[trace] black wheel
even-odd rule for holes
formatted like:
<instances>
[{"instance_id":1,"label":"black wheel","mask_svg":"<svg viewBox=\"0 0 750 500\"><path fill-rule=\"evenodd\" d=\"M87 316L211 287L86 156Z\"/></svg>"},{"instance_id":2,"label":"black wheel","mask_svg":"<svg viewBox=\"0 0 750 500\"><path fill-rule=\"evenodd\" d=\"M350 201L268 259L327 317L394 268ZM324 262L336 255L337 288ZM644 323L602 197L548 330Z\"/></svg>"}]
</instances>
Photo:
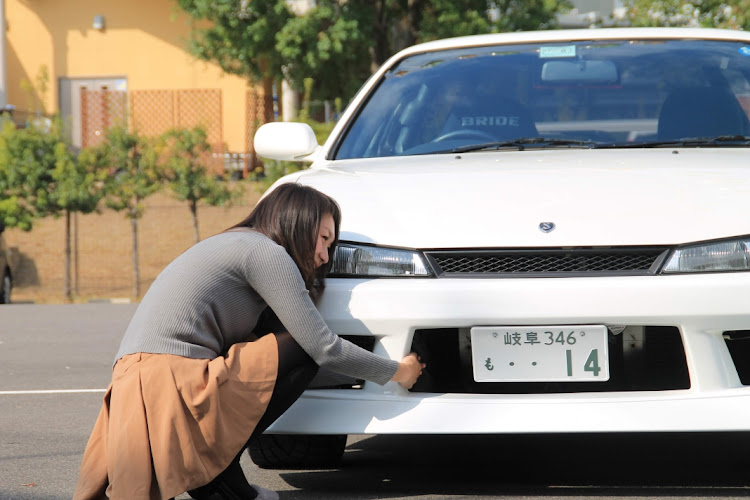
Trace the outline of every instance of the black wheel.
<instances>
[{"instance_id":1,"label":"black wheel","mask_svg":"<svg viewBox=\"0 0 750 500\"><path fill-rule=\"evenodd\" d=\"M11 300L11 294L12 282L9 270L5 270L0 290L0 304L10 304Z\"/></svg>"},{"instance_id":2,"label":"black wheel","mask_svg":"<svg viewBox=\"0 0 750 500\"><path fill-rule=\"evenodd\" d=\"M258 467L265 469L316 469L335 468L340 466L346 443L347 435L268 435L264 434L252 441L248 449L251 458Z\"/></svg>"}]
</instances>

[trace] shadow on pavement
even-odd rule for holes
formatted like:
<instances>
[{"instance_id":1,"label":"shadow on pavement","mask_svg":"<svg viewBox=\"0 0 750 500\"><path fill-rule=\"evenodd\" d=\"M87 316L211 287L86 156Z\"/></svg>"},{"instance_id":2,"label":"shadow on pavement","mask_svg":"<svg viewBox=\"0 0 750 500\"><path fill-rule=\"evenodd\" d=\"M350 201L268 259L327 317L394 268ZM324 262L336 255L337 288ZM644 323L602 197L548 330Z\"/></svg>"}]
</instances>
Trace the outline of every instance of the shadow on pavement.
<instances>
[{"instance_id":1,"label":"shadow on pavement","mask_svg":"<svg viewBox=\"0 0 750 500\"><path fill-rule=\"evenodd\" d=\"M746 452L750 443L750 434L711 434L534 435L488 436L372 436L353 442L347 448L342 469L318 471L280 471L280 476L299 491L286 493L282 498L357 498L361 499L402 498L406 495L437 498L450 495L488 498L533 496L634 497L686 498L691 497L718 498L750 496L750 476L747 472L750 461Z\"/></svg>"}]
</instances>

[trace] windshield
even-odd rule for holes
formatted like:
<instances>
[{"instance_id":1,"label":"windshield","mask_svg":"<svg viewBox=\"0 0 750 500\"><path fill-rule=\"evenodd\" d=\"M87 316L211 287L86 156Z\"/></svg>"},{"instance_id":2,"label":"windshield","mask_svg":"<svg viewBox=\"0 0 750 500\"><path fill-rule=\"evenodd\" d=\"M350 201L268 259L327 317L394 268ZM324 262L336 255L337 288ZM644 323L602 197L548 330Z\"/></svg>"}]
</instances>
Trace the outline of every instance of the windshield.
<instances>
[{"instance_id":1,"label":"windshield","mask_svg":"<svg viewBox=\"0 0 750 500\"><path fill-rule=\"evenodd\" d=\"M748 145L750 100L750 43L691 40L608 40L549 44L500 45L431 52L406 58L386 73L355 118L335 150L335 159L380 157L440 153L502 147L643 147L693 138L691 145L701 145L700 139L713 140L713 145Z\"/></svg>"}]
</instances>

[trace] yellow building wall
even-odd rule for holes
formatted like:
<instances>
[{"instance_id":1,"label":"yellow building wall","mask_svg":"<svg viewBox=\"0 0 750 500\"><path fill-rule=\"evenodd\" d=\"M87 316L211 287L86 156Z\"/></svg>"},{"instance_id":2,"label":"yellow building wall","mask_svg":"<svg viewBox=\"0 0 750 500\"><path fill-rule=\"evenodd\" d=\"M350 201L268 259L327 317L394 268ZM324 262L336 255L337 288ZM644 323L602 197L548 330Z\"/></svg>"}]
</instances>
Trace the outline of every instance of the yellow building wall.
<instances>
[{"instance_id":1,"label":"yellow building wall","mask_svg":"<svg viewBox=\"0 0 750 500\"><path fill-rule=\"evenodd\" d=\"M113 77L127 78L127 90L186 89L222 89L223 140L230 151L245 151L246 129L245 107L248 84L244 78L224 74L217 65L196 60L186 50L190 34L190 19L170 0L6 0L7 44L6 55L7 59L8 101L20 110L35 110L21 86L23 78L34 83L42 66L46 66L49 73L49 89L44 96L37 95L37 99L43 99L46 112L57 112L59 108L59 77L88 78ZM105 18L105 30L93 29L93 20L98 14Z\"/></svg>"}]
</instances>

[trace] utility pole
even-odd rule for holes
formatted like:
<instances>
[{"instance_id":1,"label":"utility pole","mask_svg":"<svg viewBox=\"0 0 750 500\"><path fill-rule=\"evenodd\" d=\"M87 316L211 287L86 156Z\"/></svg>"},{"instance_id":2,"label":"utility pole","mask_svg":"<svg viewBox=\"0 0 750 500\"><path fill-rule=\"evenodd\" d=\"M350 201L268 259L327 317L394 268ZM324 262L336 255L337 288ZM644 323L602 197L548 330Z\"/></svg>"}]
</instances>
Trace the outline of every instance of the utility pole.
<instances>
[{"instance_id":1,"label":"utility pole","mask_svg":"<svg viewBox=\"0 0 750 500\"><path fill-rule=\"evenodd\" d=\"M7 34L5 14L5 0L0 0L0 63L0 110L4 109L8 103L7 102L7 67L6 54Z\"/></svg>"}]
</instances>

